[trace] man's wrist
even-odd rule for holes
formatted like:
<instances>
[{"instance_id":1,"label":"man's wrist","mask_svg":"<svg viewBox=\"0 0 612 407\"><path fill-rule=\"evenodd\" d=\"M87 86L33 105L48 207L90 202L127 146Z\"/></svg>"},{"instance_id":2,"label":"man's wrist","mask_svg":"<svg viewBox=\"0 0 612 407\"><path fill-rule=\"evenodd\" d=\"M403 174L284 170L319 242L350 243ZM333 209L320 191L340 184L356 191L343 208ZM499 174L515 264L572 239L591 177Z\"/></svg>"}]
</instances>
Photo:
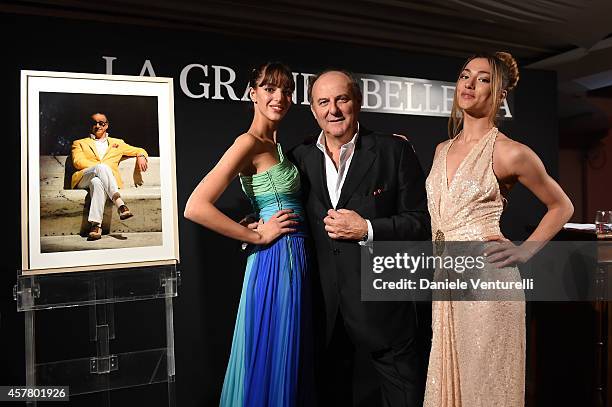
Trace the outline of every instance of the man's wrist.
<instances>
[{"instance_id":1,"label":"man's wrist","mask_svg":"<svg viewBox=\"0 0 612 407\"><path fill-rule=\"evenodd\" d=\"M360 240L362 242L368 242L372 240L373 238L373 233L371 224L369 220L365 219L364 220L366 224L365 231L363 235Z\"/></svg>"}]
</instances>

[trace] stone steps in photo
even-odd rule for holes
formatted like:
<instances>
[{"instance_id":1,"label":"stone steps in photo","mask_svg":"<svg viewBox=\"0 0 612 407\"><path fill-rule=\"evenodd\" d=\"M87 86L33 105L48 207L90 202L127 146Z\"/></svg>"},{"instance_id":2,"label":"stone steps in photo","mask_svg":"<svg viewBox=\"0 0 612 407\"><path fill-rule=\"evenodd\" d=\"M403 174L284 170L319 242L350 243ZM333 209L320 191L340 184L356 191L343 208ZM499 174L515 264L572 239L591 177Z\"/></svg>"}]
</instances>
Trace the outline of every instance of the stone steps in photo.
<instances>
[{"instance_id":1,"label":"stone steps in photo","mask_svg":"<svg viewBox=\"0 0 612 407\"><path fill-rule=\"evenodd\" d=\"M83 235L87 233L89 229L87 218L89 208L88 191L68 189L72 171L66 169L67 156L42 156L40 162L41 236L52 236ZM105 233L161 232L161 195L158 157L149 157L148 164L148 170L144 173L135 170L136 158L131 158L124 160L120 163L119 168L124 184L124 188L120 190L122 198L135 216L124 221L120 220L115 207L109 199L106 203L102 228Z\"/></svg>"}]
</instances>

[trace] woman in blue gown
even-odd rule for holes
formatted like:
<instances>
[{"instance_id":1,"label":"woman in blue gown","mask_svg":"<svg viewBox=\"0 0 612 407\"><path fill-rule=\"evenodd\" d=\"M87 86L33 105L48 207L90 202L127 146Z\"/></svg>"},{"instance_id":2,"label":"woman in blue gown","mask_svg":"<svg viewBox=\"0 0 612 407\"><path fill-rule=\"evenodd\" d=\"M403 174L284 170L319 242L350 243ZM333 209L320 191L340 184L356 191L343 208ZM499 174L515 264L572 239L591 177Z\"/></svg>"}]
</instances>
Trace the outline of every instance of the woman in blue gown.
<instances>
[{"instance_id":1,"label":"woman in blue gown","mask_svg":"<svg viewBox=\"0 0 612 407\"><path fill-rule=\"evenodd\" d=\"M308 405L312 398L311 363L310 296L305 218L300 199L300 179L296 167L285 158L281 146L276 140L277 127L291 105L291 99L295 84L290 69L281 63L267 63L253 70L249 90L254 109L254 118L248 131L238 137L216 165L194 190L186 205L185 217L221 234L250 244L251 249L248 257L231 350L220 402L220 406L237 407ZM213 204L237 175L240 179L243 190L252 203L254 212L259 215L259 222L248 227L234 221L218 210Z\"/></svg>"}]
</instances>

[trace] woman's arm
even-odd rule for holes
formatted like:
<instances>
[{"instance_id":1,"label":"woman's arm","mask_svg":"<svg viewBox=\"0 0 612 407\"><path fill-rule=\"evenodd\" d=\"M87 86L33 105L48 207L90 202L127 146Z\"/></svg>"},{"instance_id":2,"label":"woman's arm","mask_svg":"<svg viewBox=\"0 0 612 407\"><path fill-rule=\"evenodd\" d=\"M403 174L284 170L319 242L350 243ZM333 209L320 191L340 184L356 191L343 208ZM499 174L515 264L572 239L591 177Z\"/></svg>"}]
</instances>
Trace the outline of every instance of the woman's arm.
<instances>
[{"instance_id":1,"label":"woman's arm","mask_svg":"<svg viewBox=\"0 0 612 407\"><path fill-rule=\"evenodd\" d=\"M536 241L543 242L548 241L554 237L562 228L572 215L574 210L573 205L568 197L556 181L549 176L541 160L531 149L524 145L516 143L518 145L507 159L512 160L511 164L514 169L517 180L527 188L547 207L547 211L532 234L528 237L527 241Z\"/></svg>"},{"instance_id":2,"label":"woman's arm","mask_svg":"<svg viewBox=\"0 0 612 407\"><path fill-rule=\"evenodd\" d=\"M260 222L258 229L252 230L232 220L216 208L214 204L231 182L242 170L246 166L252 163L258 141L246 133L237 138L233 145L228 149L214 168L208 173L191 194L186 205L184 216L188 219L225 236L241 241L253 244L268 244L282 234L295 231L290 227L298 223L292 220L295 216L291 210L283 210L278 212L264 224Z\"/></svg>"},{"instance_id":3,"label":"woman's arm","mask_svg":"<svg viewBox=\"0 0 612 407\"><path fill-rule=\"evenodd\" d=\"M540 158L529 147L517 142L509 140L500 143L500 151L494 157L498 159L499 167L496 172L502 178L514 178L532 192L547 208L547 212L542 218L534 231L521 246L521 251L517 252L518 258L509 260L508 264L515 262L525 262L540 250L542 246L556 235L573 214L573 205L568 197L556 181L549 176ZM496 257L490 257L489 261L493 262L499 259L502 252L494 249L486 251L488 255L498 251ZM492 237L488 240L505 240L500 237ZM499 266L503 267L507 263L500 263Z\"/></svg>"}]
</instances>

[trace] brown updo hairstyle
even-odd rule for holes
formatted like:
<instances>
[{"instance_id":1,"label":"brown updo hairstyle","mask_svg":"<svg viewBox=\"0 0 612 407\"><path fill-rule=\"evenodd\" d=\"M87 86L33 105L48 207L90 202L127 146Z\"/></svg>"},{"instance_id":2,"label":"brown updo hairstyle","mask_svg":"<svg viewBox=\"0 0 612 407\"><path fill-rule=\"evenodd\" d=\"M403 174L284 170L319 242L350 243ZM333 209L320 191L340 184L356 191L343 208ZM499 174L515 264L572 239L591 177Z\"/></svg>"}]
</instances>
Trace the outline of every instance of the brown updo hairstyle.
<instances>
[{"instance_id":1,"label":"brown updo hairstyle","mask_svg":"<svg viewBox=\"0 0 612 407\"><path fill-rule=\"evenodd\" d=\"M497 114L503 101L502 92L504 91L509 92L515 88L519 80L519 71L517 62L511 54L507 52L497 52L493 53L479 53L469 57L461 68L460 73L464 70L468 63L474 59L481 58L487 59L491 68L491 95L492 105L488 117L490 122L496 125L497 121ZM459 114L460 110L457 101L457 90L456 88L448 126L448 131L450 139L456 137L463 128L463 114Z\"/></svg>"},{"instance_id":2,"label":"brown updo hairstyle","mask_svg":"<svg viewBox=\"0 0 612 407\"><path fill-rule=\"evenodd\" d=\"M293 92L295 89L295 83L291 69L287 65L280 62L275 61L273 62L268 62L261 64L252 70L249 81L249 86L254 89L261 86L270 85L278 87Z\"/></svg>"}]
</instances>

